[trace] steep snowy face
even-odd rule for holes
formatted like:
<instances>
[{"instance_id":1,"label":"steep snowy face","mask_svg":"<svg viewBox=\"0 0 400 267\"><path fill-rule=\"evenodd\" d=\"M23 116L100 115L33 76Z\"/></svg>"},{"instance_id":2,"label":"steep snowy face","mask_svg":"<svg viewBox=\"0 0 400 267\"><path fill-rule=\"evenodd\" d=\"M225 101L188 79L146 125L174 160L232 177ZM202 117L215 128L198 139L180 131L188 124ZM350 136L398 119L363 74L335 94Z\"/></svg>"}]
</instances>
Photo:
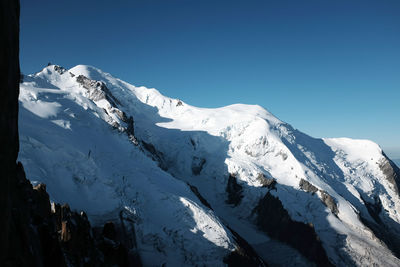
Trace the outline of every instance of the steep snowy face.
<instances>
[{"instance_id":1,"label":"steep snowy face","mask_svg":"<svg viewBox=\"0 0 400 267\"><path fill-rule=\"evenodd\" d=\"M271 264L309 265L311 261L319 265L399 265L400 247L400 169L389 160L375 143L365 140L313 138L293 128L259 106L237 104L215 109L196 108L179 100L163 96L157 90L133 86L93 67L80 65L68 70L53 65L36 74L26 77L21 87L21 150L20 157L31 179L46 182L53 200L71 202L73 207L87 210L93 221L111 218L122 209L127 210L136 222L139 242L138 249L148 263L191 264L201 262L207 265L222 264L222 259L236 247L232 233L225 225L248 241L261 257Z\"/></svg>"},{"instance_id":2,"label":"steep snowy face","mask_svg":"<svg viewBox=\"0 0 400 267\"><path fill-rule=\"evenodd\" d=\"M118 221L122 213L134 222L134 235L137 240L137 248L145 265L153 266L165 264L173 266L184 265L192 266L198 262L203 262L208 265L223 265L224 258L234 251L237 246L230 232L208 208L204 207L188 186L160 169L133 141L133 130L129 131L129 117L118 109L119 105L111 102L106 96L92 99L92 90L104 90L104 84L95 84L88 77L77 79L80 75L67 71L61 73L57 72L58 66L50 65L38 74L25 77L24 82L20 86L20 158L32 183L45 182L52 200L61 203L69 203L72 208L86 211L93 224L102 224L109 220Z\"/></svg>"}]
</instances>

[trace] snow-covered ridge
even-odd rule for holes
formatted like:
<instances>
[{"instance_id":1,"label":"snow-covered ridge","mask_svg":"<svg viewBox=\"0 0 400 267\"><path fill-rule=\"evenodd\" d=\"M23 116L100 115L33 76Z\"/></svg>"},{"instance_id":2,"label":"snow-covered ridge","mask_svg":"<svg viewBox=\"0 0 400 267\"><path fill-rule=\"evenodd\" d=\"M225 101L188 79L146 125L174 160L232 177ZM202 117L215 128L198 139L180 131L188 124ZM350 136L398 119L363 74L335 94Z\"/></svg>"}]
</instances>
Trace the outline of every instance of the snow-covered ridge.
<instances>
[{"instance_id":1,"label":"snow-covered ridge","mask_svg":"<svg viewBox=\"0 0 400 267\"><path fill-rule=\"evenodd\" d=\"M137 223L139 248L146 263L158 265L165 263L183 265L201 262L207 265L221 265L225 256L236 247L235 240L225 224L237 232L250 243L260 256L270 263L307 264L315 259L284 240L271 239L265 225L258 225L260 214L254 211L266 194L277 197L294 221L309 224L321 240L330 262L337 265L399 265L400 261L394 255L399 253L400 220L399 171L383 153L379 146L371 141L342 138L317 139L304 134L278 119L260 106L237 104L214 109L193 107L177 99L165 97L158 90L133 86L94 67L79 65L69 70L54 65L50 65L37 74L26 76L21 86L20 103L21 159L31 180L45 182L52 198L59 202L69 202L73 208L86 209L93 222L114 218L120 209L127 209ZM292 255L284 260L278 255ZM193 193L188 185L196 188L197 193Z\"/></svg>"}]
</instances>

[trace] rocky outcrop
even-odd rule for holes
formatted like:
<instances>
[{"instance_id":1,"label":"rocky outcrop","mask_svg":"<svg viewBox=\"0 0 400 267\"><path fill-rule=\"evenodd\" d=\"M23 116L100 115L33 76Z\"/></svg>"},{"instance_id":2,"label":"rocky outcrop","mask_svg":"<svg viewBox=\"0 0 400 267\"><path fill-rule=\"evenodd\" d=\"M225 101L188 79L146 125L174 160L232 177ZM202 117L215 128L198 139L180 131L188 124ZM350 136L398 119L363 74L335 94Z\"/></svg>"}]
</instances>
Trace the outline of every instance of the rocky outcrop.
<instances>
[{"instance_id":1,"label":"rocky outcrop","mask_svg":"<svg viewBox=\"0 0 400 267\"><path fill-rule=\"evenodd\" d=\"M56 223L55 228L62 250L67 262L75 266L80 266L84 264L94 265L98 265L103 262L102 258L103 256L97 247L96 242L92 236L92 230L86 214L83 212L78 213L70 210L69 204L60 205L58 204L53 204L52 215L53 219Z\"/></svg>"},{"instance_id":2,"label":"rocky outcrop","mask_svg":"<svg viewBox=\"0 0 400 267\"><path fill-rule=\"evenodd\" d=\"M125 120L125 121L127 125L126 132L128 136L129 139L133 144L138 145L138 142L135 136L134 131L134 121L132 116L128 116L130 117ZM122 113L123 115L125 115L125 119L127 117L123 111ZM122 119L124 122L124 118L123 116Z\"/></svg>"},{"instance_id":3,"label":"rocky outcrop","mask_svg":"<svg viewBox=\"0 0 400 267\"><path fill-rule=\"evenodd\" d=\"M334 215L337 215L339 212L337 205L333 197L327 193L327 192L323 190L319 190L321 195L321 200L324 205L329 208Z\"/></svg>"},{"instance_id":4,"label":"rocky outcrop","mask_svg":"<svg viewBox=\"0 0 400 267\"><path fill-rule=\"evenodd\" d=\"M11 181L10 192L13 195L10 197L11 213L9 218L5 217L11 221L7 234L9 238L6 248L5 254L1 259L4 266L67 266L59 243L54 221L52 219L50 208L49 198L44 185L40 185L34 188L26 178L22 164L18 162L16 177Z\"/></svg>"},{"instance_id":5,"label":"rocky outcrop","mask_svg":"<svg viewBox=\"0 0 400 267\"><path fill-rule=\"evenodd\" d=\"M266 262L262 260L246 240L242 238L239 234L229 227L227 227L233 235L237 245L235 250L229 254L224 258L224 262L230 267L239 267L243 266L250 267L265 267L269 265Z\"/></svg>"},{"instance_id":6,"label":"rocky outcrop","mask_svg":"<svg viewBox=\"0 0 400 267\"><path fill-rule=\"evenodd\" d=\"M320 241L312 225L292 220L288 213L284 208L280 200L269 192L259 201L259 202L254 211L256 215L256 223L259 228L271 237L287 244L297 250L308 259L320 266L332 266Z\"/></svg>"},{"instance_id":7,"label":"rocky outcrop","mask_svg":"<svg viewBox=\"0 0 400 267\"><path fill-rule=\"evenodd\" d=\"M109 89L103 81L99 81L90 79L83 75L77 75L76 80L81 86L87 90L88 98L93 101L107 100L109 104L106 109L102 108L108 116L108 123L115 129L119 131L127 134L129 140L135 145L139 144L135 136L134 131L134 121L132 116L127 117L126 113L118 108L118 105L121 106L121 103L113 95ZM116 114L120 121L116 121L116 119L109 115L113 113ZM125 127L120 125L124 125L125 123Z\"/></svg>"},{"instance_id":8,"label":"rocky outcrop","mask_svg":"<svg viewBox=\"0 0 400 267\"><path fill-rule=\"evenodd\" d=\"M22 165L19 162L17 177L18 190L14 191L16 195L12 217L13 227L11 227L12 241L9 246L12 250L3 261L6 266L50 266L141 266L140 259L135 253L131 254L123 239L123 235L116 237L109 242L110 236L107 231L109 223L105 225L103 233L95 236L85 213L72 211L68 204L61 205L53 203L50 205L49 196L43 183L33 187L26 178Z\"/></svg>"},{"instance_id":9,"label":"rocky outcrop","mask_svg":"<svg viewBox=\"0 0 400 267\"><path fill-rule=\"evenodd\" d=\"M92 80L83 75L79 75L78 77L77 75L76 81L80 84L86 89L88 94L88 98L94 101L98 101L104 99L108 100L112 107L116 107L119 102L112 94L104 82L100 81Z\"/></svg>"},{"instance_id":10,"label":"rocky outcrop","mask_svg":"<svg viewBox=\"0 0 400 267\"><path fill-rule=\"evenodd\" d=\"M194 186L187 183L192 192L195 194L202 204L212 210L213 210L211 206L207 201L200 193L197 188L197 187Z\"/></svg>"},{"instance_id":11,"label":"rocky outcrop","mask_svg":"<svg viewBox=\"0 0 400 267\"><path fill-rule=\"evenodd\" d=\"M400 171L399 167L390 160L385 154L386 153L382 153L384 157L379 163L378 161L379 167L387 179L393 187L393 189L399 196L400 194L400 190L399 192L400 186Z\"/></svg>"},{"instance_id":12,"label":"rocky outcrop","mask_svg":"<svg viewBox=\"0 0 400 267\"><path fill-rule=\"evenodd\" d=\"M146 141L141 141L142 146L145 150L149 152L152 159L157 162L159 167L163 170L165 171L169 168L168 167L164 159L164 154L156 149L153 144L145 142Z\"/></svg>"},{"instance_id":13,"label":"rocky outcrop","mask_svg":"<svg viewBox=\"0 0 400 267\"><path fill-rule=\"evenodd\" d=\"M128 266L128 252L126 248L121 243L117 241L117 235L114 223L110 222L105 224L102 232L102 236L101 240L99 244L99 248L102 252L105 257L105 264L111 267L113 263L119 266Z\"/></svg>"},{"instance_id":14,"label":"rocky outcrop","mask_svg":"<svg viewBox=\"0 0 400 267\"><path fill-rule=\"evenodd\" d=\"M372 203L366 200L366 198L362 196L364 194L360 194L360 196L363 202L366 207L369 214L375 221L378 224L382 224L382 221L380 217L380 214L382 210L382 204L380 199L378 196L374 196L373 198L374 202Z\"/></svg>"},{"instance_id":15,"label":"rocky outcrop","mask_svg":"<svg viewBox=\"0 0 400 267\"><path fill-rule=\"evenodd\" d=\"M321 190L316 187L309 182L303 179L301 179L299 183L299 187L303 190L312 194L313 195L318 192L320 193L320 197L321 201L325 206L329 208L334 215L338 215L339 211L337 205L337 204L333 197L323 190Z\"/></svg>"},{"instance_id":16,"label":"rocky outcrop","mask_svg":"<svg viewBox=\"0 0 400 267\"><path fill-rule=\"evenodd\" d=\"M124 211L121 211L119 215L119 221L111 222L106 223L103 228L97 228L94 230L94 234L98 247L104 256L104 262L106 266L142 266L140 257L137 250L136 236L135 232L134 221L129 216L125 216Z\"/></svg>"},{"instance_id":17,"label":"rocky outcrop","mask_svg":"<svg viewBox=\"0 0 400 267\"><path fill-rule=\"evenodd\" d=\"M396 232L396 228L398 228L398 224L390 219L384 219L384 214L382 214L383 209L381 201L379 196L373 196L372 201L368 201L366 196L361 193L360 192L360 196L363 202L367 209L368 213L373 220L369 219L365 214L360 213L359 217L362 223L372 231L376 237L380 239L399 259L400 255L400 239L398 229Z\"/></svg>"},{"instance_id":18,"label":"rocky outcrop","mask_svg":"<svg viewBox=\"0 0 400 267\"><path fill-rule=\"evenodd\" d=\"M16 201L15 194L18 187L16 182L17 172L17 166L16 162L19 148L18 131L18 101L20 74L19 61L19 0L5 0L0 2L0 28L1 32L0 49L0 140L1 144L0 155L0 167L1 171L0 180L0 209L1 213L0 220L0 262L6 262L12 259L25 256L28 252L26 247L22 248L21 242L17 242L15 234L16 229L27 230L22 218L21 225L14 222L12 218L23 214L18 208ZM16 249L20 251L13 251Z\"/></svg>"},{"instance_id":19,"label":"rocky outcrop","mask_svg":"<svg viewBox=\"0 0 400 267\"><path fill-rule=\"evenodd\" d=\"M239 205L243 197L243 187L239 184L237 183L237 179L235 175L231 174L230 174L228 178L228 182L227 184L226 191L228 195L228 197L226 201L227 204L231 204L235 206Z\"/></svg>"},{"instance_id":20,"label":"rocky outcrop","mask_svg":"<svg viewBox=\"0 0 400 267\"><path fill-rule=\"evenodd\" d=\"M128 117L127 117L126 113L118 109L115 109L115 108L111 110L111 112L117 114L117 115L120 119L122 121L126 123L128 122ZM132 128L133 126L133 118L131 117L130 116L129 120L131 120Z\"/></svg>"},{"instance_id":21,"label":"rocky outcrop","mask_svg":"<svg viewBox=\"0 0 400 267\"><path fill-rule=\"evenodd\" d=\"M54 65L54 70L60 74L61 75L65 73L66 72L68 71L63 67L56 65Z\"/></svg>"},{"instance_id":22,"label":"rocky outcrop","mask_svg":"<svg viewBox=\"0 0 400 267\"><path fill-rule=\"evenodd\" d=\"M303 190L305 191L313 194L317 192L318 190L318 188L313 185L309 182L303 179L301 179L299 183L299 187Z\"/></svg>"},{"instance_id":23,"label":"rocky outcrop","mask_svg":"<svg viewBox=\"0 0 400 267\"><path fill-rule=\"evenodd\" d=\"M270 189L277 189L275 188L276 182L277 181L273 178L266 177L263 173L259 173L256 179L262 186Z\"/></svg>"}]
</instances>

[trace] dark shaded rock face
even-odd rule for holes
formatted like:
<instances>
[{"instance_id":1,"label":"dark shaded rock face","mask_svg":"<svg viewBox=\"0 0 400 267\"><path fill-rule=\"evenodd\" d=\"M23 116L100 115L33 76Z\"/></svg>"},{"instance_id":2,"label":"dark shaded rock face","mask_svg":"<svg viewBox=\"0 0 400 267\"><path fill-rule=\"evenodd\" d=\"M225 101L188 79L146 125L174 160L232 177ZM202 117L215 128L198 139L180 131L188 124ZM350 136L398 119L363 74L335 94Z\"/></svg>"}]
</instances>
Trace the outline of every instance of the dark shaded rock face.
<instances>
[{"instance_id":1,"label":"dark shaded rock face","mask_svg":"<svg viewBox=\"0 0 400 267\"><path fill-rule=\"evenodd\" d=\"M237 183L237 179L234 175L230 174L228 179L228 183L226 189L227 194L228 192L228 197L226 201L227 204L232 204L235 206L237 206L241 201L243 197L242 190L243 192L243 189L241 185Z\"/></svg>"},{"instance_id":2,"label":"dark shaded rock face","mask_svg":"<svg viewBox=\"0 0 400 267\"><path fill-rule=\"evenodd\" d=\"M78 213L70 210L69 206L66 204L62 205L54 204L52 213L53 214L53 219L56 223L55 228L58 234L58 239L67 262L75 266L81 266L85 264L94 266L102 263L104 258L92 236L92 230L86 214L84 212Z\"/></svg>"},{"instance_id":3,"label":"dark shaded rock face","mask_svg":"<svg viewBox=\"0 0 400 267\"><path fill-rule=\"evenodd\" d=\"M61 205L53 203L51 207L45 184L40 184L33 188L30 182L26 179L22 164L18 162L17 171L17 181L18 189L14 191L15 198L11 215L12 224L8 233L12 236L8 245L8 251L1 263L5 266L126 266L141 266L140 259L136 254L131 255L128 251L127 243L120 239L122 235L118 238L113 234L114 229L107 222L101 235L94 236L91 226L85 213L72 211L67 204ZM105 245L106 240L113 240L112 246Z\"/></svg>"},{"instance_id":4,"label":"dark shaded rock face","mask_svg":"<svg viewBox=\"0 0 400 267\"><path fill-rule=\"evenodd\" d=\"M206 159L197 157L193 157L192 161L192 165L191 167L193 175L199 175L201 172L205 163L206 163Z\"/></svg>"},{"instance_id":5,"label":"dark shaded rock face","mask_svg":"<svg viewBox=\"0 0 400 267\"><path fill-rule=\"evenodd\" d=\"M117 115L123 122L127 123L128 121L128 116L127 118L126 113L118 109L112 109L112 112L117 114ZM133 117L132 119L132 128L133 126Z\"/></svg>"},{"instance_id":6,"label":"dark shaded rock face","mask_svg":"<svg viewBox=\"0 0 400 267\"><path fill-rule=\"evenodd\" d=\"M102 232L102 237L100 237L99 248L102 252L105 258L105 264L108 265L116 264L119 266L128 266L128 252L127 248L120 243L117 239L117 232L114 223L109 222L104 225Z\"/></svg>"},{"instance_id":7,"label":"dark shaded rock face","mask_svg":"<svg viewBox=\"0 0 400 267\"><path fill-rule=\"evenodd\" d=\"M256 223L260 229L266 232L269 236L287 244L296 249L309 260L315 263L319 266L333 266L329 261L325 251L312 225L307 224L295 221L292 220L279 199L268 192L260 201L254 211L257 215Z\"/></svg>"},{"instance_id":8,"label":"dark shaded rock face","mask_svg":"<svg viewBox=\"0 0 400 267\"><path fill-rule=\"evenodd\" d=\"M379 167L382 171L388 181L392 184L393 188L398 195L400 195L400 190L399 192L400 186L400 171L399 167L388 158L385 154L386 153L382 153L385 158L380 162L379 163Z\"/></svg>"},{"instance_id":9,"label":"dark shaded rock face","mask_svg":"<svg viewBox=\"0 0 400 267\"><path fill-rule=\"evenodd\" d=\"M368 219L366 216L361 213L359 215L361 222L373 232L377 238L379 238L396 256L396 257L400 258L400 236L396 231L395 227L388 225L386 220L382 220L381 215L383 209L381 201L378 196L373 196L373 203L368 201L360 193L360 196L366 207L369 214L373 220ZM396 221L395 223L396 227L397 225Z\"/></svg>"},{"instance_id":10,"label":"dark shaded rock face","mask_svg":"<svg viewBox=\"0 0 400 267\"><path fill-rule=\"evenodd\" d=\"M267 263L262 260L257 254L252 247L248 244L246 240L242 238L239 234L229 227L227 228L231 231L237 244L237 246L235 250L229 254L224 258L224 262L230 267L240 267L244 266L249 267L264 267L268 266Z\"/></svg>"},{"instance_id":11,"label":"dark shaded rock face","mask_svg":"<svg viewBox=\"0 0 400 267\"><path fill-rule=\"evenodd\" d=\"M203 197L195 186L188 184L188 185L191 190L197 197L201 202L202 204L212 210L213 210L211 206L204 197Z\"/></svg>"},{"instance_id":12,"label":"dark shaded rock face","mask_svg":"<svg viewBox=\"0 0 400 267\"><path fill-rule=\"evenodd\" d=\"M124 215L122 210L120 213L120 218L119 222L107 222L102 229L98 228L94 228L94 235L97 245L97 246L104 256L104 261L103 265L108 266L142 266L140 258L137 250L136 237L134 227L134 222Z\"/></svg>"},{"instance_id":13,"label":"dark shaded rock face","mask_svg":"<svg viewBox=\"0 0 400 267\"><path fill-rule=\"evenodd\" d=\"M132 116L129 116L129 118L127 118L125 122L127 123L127 129L126 131L128 136L131 141L135 140L137 144L136 138L134 132L134 121ZM126 117L125 113L123 113L125 116Z\"/></svg>"},{"instance_id":14,"label":"dark shaded rock face","mask_svg":"<svg viewBox=\"0 0 400 267\"><path fill-rule=\"evenodd\" d=\"M58 236L50 209L50 205L49 198L44 185L40 185L34 188L26 178L22 164L18 162L16 178L12 179L10 188L12 196L10 199L11 213L9 219L11 222L7 232L9 239L5 246L6 254L2 258L2 263L6 266L67 266L58 240Z\"/></svg>"},{"instance_id":15,"label":"dark shaded rock face","mask_svg":"<svg viewBox=\"0 0 400 267\"><path fill-rule=\"evenodd\" d=\"M65 73L66 72L68 71L63 67L56 65L54 65L54 70L60 74L61 75Z\"/></svg>"},{"instance_id":16,"label":"dark shaded rock face","mask_svg":"<svg viewBox=\"0 0 400 267\"><path fill-rule=\"evenodd\" d=\"M107 222L104 226L102 231L103 237L111 240L115 240L116 238L116 231L115 226L113 222Z\"/></svg>"},{"instance_id":17,"label":"dark shaded rock face","mask_svg":"<svg viewBox=\"0 0 400 267\"><path fill-rule=\"evenodd\" d=\"M143 148L148 151L151 155L152 159L157 162L158 162L158 166L163 170L165 171L168 170L168 166L164 159L164 154L156 149L153 144L149 143L146 142L142 140L141 143Z\"/></svg>"},{"instance_id":18,"label":"dark shaded rock face","mask_svg":"<svg viewBox=\"0 0 400 267\"><path fill-rule=\"evenodd\" d=\"M303 179L301 179L299 185L301 189L307 192L309 192L313 194L317 192L318 190L319 189L307 181Z\"/></svg>"},{"instance_id":19,"label":"dark shaded rock face","mask_svg":"<svg viewBox=\"0 0 400 267\"><path fill-rule=\"evenodd\" d=\"M11 245L16 236L12 236L12 231L16 226L12 220L12 213L21 213L17 210L13 210L14 199L13 195L17 186L16 182L17 170L16 162L19 148L18 131L18 103L20 72L19 63L19 0L4 0L0 2L0 28L1 32L0 47L0 139L1 143L0 156L0 163L1 173L0 180L1 184L0 189L0 209L1 213L0 220L0 227L1 231L0 238L0 262L5 262L6 256L15 257L24 256L24 251L11 253L12 248L21 248L15 244Z\"/></svg>"},{"instance_id":20,"label":"dark shaded rock face","mask_svg":"<svg viewBox=\"0 0 400 267\"><path fill-rule=\"evenodd\" d=\"M381 224L382 222L380 216L379 216L382 210L382 206L380 198L378 196L374 196L374 203L372 203L368 202L360 193L360 196L370 215L375 221L377 224Z\"/></svg>"}]
</instances>

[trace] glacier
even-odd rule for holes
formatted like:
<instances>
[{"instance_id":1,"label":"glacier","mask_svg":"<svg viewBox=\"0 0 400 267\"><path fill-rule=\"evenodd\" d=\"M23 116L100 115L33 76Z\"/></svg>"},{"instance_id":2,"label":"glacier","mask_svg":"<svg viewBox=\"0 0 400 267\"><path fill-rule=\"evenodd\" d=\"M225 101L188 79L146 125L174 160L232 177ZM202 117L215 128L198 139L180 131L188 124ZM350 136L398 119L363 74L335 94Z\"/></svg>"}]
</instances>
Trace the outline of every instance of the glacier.
<instances>
[{"instance_id":1,"label":"glacier","mask_svg":"<svg viewBox=\"0 0 400 267\"><path fill-rule=\"evenodd\" d=\"M20 146L19 157L32 184L45 183L52 201L60 203L68 202L73 209L86 211L92 225L101 225L108 221L118 221L121 211L134 222L137 250L145 266L191 266L195 265L224 266L230 253L240 250L239 238L243 238L266 263L278 266L295 264L300 266L321 265L400 266L400 170L373 141L344 138L313 138L287 124L260 106L239 104L214 109L194 107L180 100L164 96L155 89L134 86L94 67L79 65L68 70L56 65L49 65L36 74L26 75L20 85L20 110L19 114Z\"/></svg>"}]
</instances>

